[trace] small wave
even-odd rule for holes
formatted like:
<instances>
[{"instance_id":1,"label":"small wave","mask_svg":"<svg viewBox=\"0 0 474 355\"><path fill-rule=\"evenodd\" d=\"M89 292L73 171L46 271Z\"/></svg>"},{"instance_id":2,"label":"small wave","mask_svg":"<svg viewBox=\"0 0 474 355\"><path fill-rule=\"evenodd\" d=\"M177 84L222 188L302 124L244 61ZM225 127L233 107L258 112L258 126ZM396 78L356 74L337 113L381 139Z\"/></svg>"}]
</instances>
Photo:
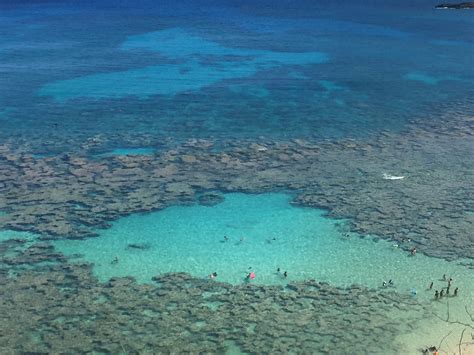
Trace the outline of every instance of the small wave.
<instances>
[{"instance_id":1,"label":"small wave","mask_svg":"<svg viewBox=\"0 0 474 355\"><path fill-rule=\"evenodd\" d=\"M383 179L390 180L401 180L405 178L405 176L396 176L385 173L383 173Z\"/></svg>"}]
</instances>

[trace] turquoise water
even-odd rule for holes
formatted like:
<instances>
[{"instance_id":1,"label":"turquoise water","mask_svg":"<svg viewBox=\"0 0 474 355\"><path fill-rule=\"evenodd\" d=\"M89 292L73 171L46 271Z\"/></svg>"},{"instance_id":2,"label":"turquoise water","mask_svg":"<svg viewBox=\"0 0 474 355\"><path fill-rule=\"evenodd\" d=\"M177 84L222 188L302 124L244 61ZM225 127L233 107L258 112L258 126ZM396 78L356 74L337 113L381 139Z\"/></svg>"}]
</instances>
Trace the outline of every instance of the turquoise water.
<instances>
[{"instance_id":1,"label":"turquoise water","mask_svg":"<svg viewBox=\"0 0 474 355\"><path fill-rule=\"evenodd\" d=\"M285 286L288 282L309 279L314 279L342 287L357 284L388 291L395 290L430 305L431 312L444 319L449 304L450 319L466 323L470 322L464 307L473 308L474 280L473 271L457 262L451 262L418 254L410 257L395 244L368 236L363 238L346 232L345 221L329 219L322 210L296 207L290 204L291 196L284 194L262 194L254 195L234 193L224 195L225 199L222 203L209 207L199 205L170 207L153 213L127 216L114 222L110 229L99 231L99 237L83 240L61 240L53 243L59 250L69 255L82 254L82 259L94 263L93 272L103 282L114 276L133 276L141 283L150 283L153 276L169 272L185 271L196 277L210 280L209 275L215 271L218 276L215 280L238 284L249 282L245 276L251 271L257 276L250 283L269 285L280 284ZM431 315L426 315L410 327L410 333L400 333L396 340L403 346L402 352L411 354L418 351L420 344L436 344L445 337L445 346L455 348L463 327L455 323L449 324ZM434 301L434 291L447 287L447 282L442 280L443 274L454 279L453 288L459 287L459 295ZM406 314L394 307L390 315L394 319L404 319ZM393 280L394 286L384 287L383 282ZM289 272L287 278L282 275L285 271ZM433 281L433 289L427 288ZM117 256L119 262L113 262Z\"/></svg>"},{"instance_id":2,"label":"turquoise water","mask_svg":"<svg viewBox=\"0 0 474 355\"><path fill-rule=\"evenodd\" d=\"M263 135L275 138L307 136L321 138L359 137L385 130L399 131L413 118L436 119L440 102L446 104L454 100L471 102L474 73L472 67L472 16L467 12L435 11L431 0L399 1L395 4L388 3L305 1L276 3L263 0L248 2L241 6L230 0L221 2L180 0L167 5L146 0L113 2L102 1L93 2L53 2L40 6L21 1L1 7L0 30L3 35L0 50L2 84L0 88L0 135L40 139L31 147L41 150L45 141L68 137L67 143L49 148L60 153L65 147L72 151L77 141L99 134L126 136L132 132L179 140L194 138L255 138Z\"/></svg>"},{"instance_id":3,"label":"turquoise water","mask_svg":"<svg viewBox=\"0 0 474 355\"><path fill-rule=\"evenodd\" d=\"M159 65L110 73L89 75L67 80L49 83L42 87L39 91L39 95L52 97L60 102L81 97L91 97L97 99L132 96L144 99L156 95L175 95L182 92L191 91L196 91L224 80L250 77L259 71L290 65L305 65L323 63L328 61L328 55L320 52L303 52L299 53L270 51L266 50L238 49L226 47L183 30L175 28L131 36L121 45L121 50L132 51L156 51L169 60L178 62L174 64L166 63Z\"/></svg>"},{"instance_id":4,"label":"turquoise water","mask_svg":"<svg viewBox=\"0 0 474 355\"><path fill-rule=\"evenodd\" d=\"M107 158L119 156L154 155L165 142L177 143L203 138L218 144L246 144L251 140L279 142L304 138L316 144L322 141L355 138L369 139L371 135L400 132L415 120L419 127L448 119L453 111L458 116L473 115L474 52L472 11L434 11L435 0L330 2L317 0L285 1L197 1L179 0L170 3L145 0L74 2L15 0L0 3L0 145L37 158L34 163L22 157L0 161L0 190L7 193L8 204L28 204L28 193L42 189L41 197L59 194L62 186L49 175L51 168L70 182L70 157L77 152L98 164L108 165ZM256 274L255 284L279 284L311 278L338 286L360 284L380 289L383 281L393 280L395 290L428 301L434 292L424 290L434 280L434 290L445 286L440 277L447 273L461 289L459 297L448 299L454 303L471 305L474 291L472 270L460 264L419 255L412 257L389 241L377 241L376 236L347 235L345 221L326 218L325 211L291 206L289 194L226 194L225 201L215 206L175 206L149 214L128 216L115 221L110 229L98 230L99 237L82 240L57 240L55 246L68 255L82 254L84 260L94 263L93 271L102 282L114 276L134 276L139 282L149 283L154 275L181 270L206 280L211 272L218 272L218 280L240 285L251 270ZM406 343L420 344L419 338L436 344L446 334L445 322L435 329L430 323ZM17 186L10 175L29 173L29 164L43 167L30 184ZM0 241L16 237L29 239L28 247L37 238L31 234L0 230ZM74 218L60 202L51 211L58 214L58 220ZM78 195L91 189L92 181L78 184ZM463 307L452 308L460 318L465 317ZM412 152L404 152L404 158L408 164ZM398 155L388 165L400 165ZM447 301L433 304L440 311ZM43 159L67 154L63 159Z\"/></svg>"},{"instance_id":5,"label":"turquoise water","mask_svg":"<svg viewBox=\"0 0 474 355\"><path fill-rule=\"evenodd\" d=\"M462 81L462 79L456 77L450 76L442 76L436 77L423 73L416 72L412 72L405 75L404 78L408 80L416 81L429 85L436 85L443 81Z\"/></svg>"},{"instance_id":6,"label":"turquoise water","mask_svg":"<svg viewBox=\"0 0 474 355\"><path fill-rule=\"evenodd\" d=\"M15 238L24 239L28 240L29 241L35 241L37 238L37 236L31 233L27 232L21 232L9 230L1 230L0 233L0 241L4 241ZM1 211L0 213L0 217L2 215Z\"/></svg>"},{"instance_id":7,"label":"turquoise water","mask_svg":"<svg viewBox=\"0 0 474 355\"><path fill-rule=\"evenodd\" d=\"M96 156L101 157L124 156L129 155L150 155L155 154L156 150L152 148L117 148L113 150L105 153L99 154Z\"/></svg>"},{"instance_id":8,"label":"turquoise water","mask_svg":"<svg viewBox=\"0 0 474 355\"><path fill-rule=\"evenodd\" d=\"M246 282L245 277L250 271L256 272L255 284L284 284L290 280L314 279L345 287L354 284L360 284L375 288L381 287L384 281L393 280L395 286L400 292L411 293L415 288L421 297L431 298L432 294L424 289L434 280L434 289L445 284L438 281L443 274L447 274L462 285L463 293L474 292L473 285L468 286L468 280L472 281L472 271L455 263L428 257L421 254L412 257L392 243L368 237L362 238L344 232L344 222L326 218L323 210L295 207L290 204L291 196L284 194L268 194L252 195L236 193L225 195L225 201L212 207L198 205L169 207L161 211L125 217L115 222L110 229L100 231L100 237L77 241L73 240L56 241L55 245L66 254L82 253L85 260L94 263L94 272L103 282L114 276L135 276L139 282L151 282L152 277L162 273L183 271L204 279L213 272L217 272L218 280L238 284ZM286 280L281 273L285 271L289 272ZM111 263L117 255L119 263Z\"/></svg>"}]
</instances>

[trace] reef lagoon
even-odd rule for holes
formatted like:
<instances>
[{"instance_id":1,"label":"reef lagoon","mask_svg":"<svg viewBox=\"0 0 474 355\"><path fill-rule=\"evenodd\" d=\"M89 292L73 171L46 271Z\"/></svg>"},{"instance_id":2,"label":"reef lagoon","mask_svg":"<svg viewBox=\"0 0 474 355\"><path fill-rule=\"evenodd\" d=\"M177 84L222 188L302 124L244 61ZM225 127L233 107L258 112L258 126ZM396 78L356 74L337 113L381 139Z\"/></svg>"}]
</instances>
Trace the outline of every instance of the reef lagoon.
<instances>
[{"instance_id":1,"label":"reef lagoon","mask_svg":"<svg viewBox=\"0 0 474 355\"><path fill-rule=\"evenodd\" d=\"M323 1L178 1L167 5L146 0L113 2L21 1L0 3L0 312L0 353L212 353L219 354L306 353L319 354L434 354L474 354L474 89L474 12L437 10L430 0L335 3Z\"/></svg>"}]
</instances>

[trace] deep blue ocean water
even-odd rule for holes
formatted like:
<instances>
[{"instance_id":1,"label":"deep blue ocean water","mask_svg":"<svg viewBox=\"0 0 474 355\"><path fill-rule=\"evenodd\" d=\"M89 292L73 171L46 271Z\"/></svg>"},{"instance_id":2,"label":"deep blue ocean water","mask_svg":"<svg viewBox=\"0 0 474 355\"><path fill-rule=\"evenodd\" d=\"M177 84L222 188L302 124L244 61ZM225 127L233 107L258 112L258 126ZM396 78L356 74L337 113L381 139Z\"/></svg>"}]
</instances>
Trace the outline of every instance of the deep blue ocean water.
<instances>
[{"instance_id":1,"label":"deep blue ocean water","mask_svg":"<svg viewBox=\"0 0 474 355\"><path fill-rule=\"evenodd\" d=\"M472 12L434 10L435 1L235 1L109 1L80 2L66 1L3 1L0 10L0 122L3 136L20 135L26 138L52 130L69 135L120 134L132 131L177 139L196 137L260 137L282 138L307 136L319 138L338 138L348 136L363 136L383 130L400 130L412 119L437 119L439 105L465 101L473 97L474 19Z\"/></svg>"}]
</instances>

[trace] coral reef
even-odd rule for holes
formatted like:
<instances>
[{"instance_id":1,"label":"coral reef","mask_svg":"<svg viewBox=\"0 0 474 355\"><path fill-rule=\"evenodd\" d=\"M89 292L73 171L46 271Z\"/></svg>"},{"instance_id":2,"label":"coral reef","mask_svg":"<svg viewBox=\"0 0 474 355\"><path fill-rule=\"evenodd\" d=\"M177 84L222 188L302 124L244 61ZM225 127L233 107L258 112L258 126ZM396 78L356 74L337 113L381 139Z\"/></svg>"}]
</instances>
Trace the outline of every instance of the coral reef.
<instances>
[{"instance_id":1,"label":"coral reef","mask_svg":"<svg viewBox=\"0 0 474 355\"><path fill-rule=\"evenodd\" d=\"M377 291L358 286L341 289L311 280L299 283L290 283L287 287L247 285L238 286L196 278L184 273L163 274L154 278L156 285L137 284L132 278L114 278L106 283L99 283L91 274L91 265L72 263L54 251L48 244L40 243L24 248L24 240L8 240L0 244L0 283L2 294L0 301L0 312L2 319L0 326L0 352L39 353L86 352L109 353L224 353L231 343L248 353L382 353L396 352L395 335L408 330L412 319L426 314L426 308L410 296L404 296L391 291ZM394 309L403 312L407 317L390 317Z\"/></svg>"},{"instance_id":2,"label":"coral reef","mask_svg":"<svg viewBox=\"0 0 474 355\"><path fill-rule=\"evenodd\" d=\"M102 136L87 140L78 151L51 157L35 158L24 145L11 141L0 146L0 212L0 228L38 233L44 240L55 238L84 238L96 235L97 228L107 228L113 220L128 214L158 210L174 204L204 203L209 204L219 203L219 195L212 191L259 193L273 191L294 191L296 204L327 209L330 217L350 219L350 230L363 234L372 234L395 241L407 250L415 246L424 254L450 259L474 256L473 221L473 173L474 159L472 154L474 129L474 118L451 112L443 119L422 126L415 123L402 133L384 133L366 140L345 140L321 142L297 139L284 142L267 140L258 141L232 140L220 142L217 150L213 141L196 139L175 145L163 142L162 149L153 155L101 157L90 155L90 151L107 144L107 138ZM405 179L387 180L384 174L401 175ZM124 136L123 141L137 139ZM109 140L115 142L120 138L114 137Z\"/></svg>"}]
</instances>

